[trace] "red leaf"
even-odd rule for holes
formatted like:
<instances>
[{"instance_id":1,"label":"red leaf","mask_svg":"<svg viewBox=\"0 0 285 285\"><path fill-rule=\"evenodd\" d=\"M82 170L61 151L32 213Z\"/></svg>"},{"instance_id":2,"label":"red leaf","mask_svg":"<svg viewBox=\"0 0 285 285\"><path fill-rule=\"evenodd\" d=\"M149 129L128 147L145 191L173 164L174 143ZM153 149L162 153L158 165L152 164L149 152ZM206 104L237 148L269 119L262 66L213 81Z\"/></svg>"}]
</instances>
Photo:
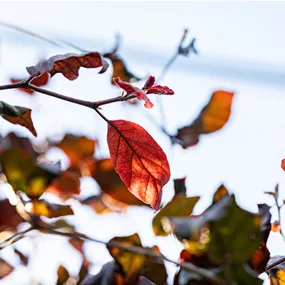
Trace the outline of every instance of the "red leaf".
<instances>
[{"instance_id":1,"label":"red leaf","mask_svg":"<svg viewBox=\"0 0 285 285\"><path fill-rule=\"evenodd\" d=\"M153 76L149 76L148 80L146 81L143 88L141 89L146 90L150 88L154 85L155 81L155 77Z\"/></svg>"},{"instance_id":2,"label":"red leaf","mask_svg":"<svg viewBox=\"0 0 285 285\"><path fill-rule=\"evenodd\" d=\"M31 76L38 76L46 72L50 73L51 77L58 73L62 73L67 79L71 80L75 80L78 76L78 71L80 67L90 68L94 68L103 67L99 73L105 72L109 66L106 60L97 52L88 52L81 54L76 54L70 53L63 55L57 55L52 57L47 60L40 61L37 65L28 67L26 68L28 72Z\"/></svg>"},{"instance_id":3,"label":"red leaf","mask_svg":"<svg viewBox=\"0 0 285 285\"><path fill-rule=\"evenodd\" d=\"M34 85L39 87L43 86L47 84L49 80L49 74L47 71L39 76L34 78L30 83ZM17 88L21 91L27 93L31 95L35 92L34 91L30 89L21 88ZM17 83L23 80L11 78L10 81L12 83Z\"/></svg>"},{"instance_id":4,"label":"red leaf","mask_svg":"<svg viewBox=\"0 0 285 285\"><path fill-rule=\"evenodd\" d=\"M108 132L107 139L111 157L114 167L116 171L131 192L137 197L145 203L150 205L156 210L158 209L161 201L162 192L162 188L168 181L170 177L170 171L167 157L161 148L145 129L135 123L123 120L110 121L112 125L108 124Z\"/></svg>"},{"instance_id":5,"label":"red leaf","mask_svg":"<svg viewBox=\"0 0 285 285\"><path fill-rule=\"evenodd\" d=\"M281 162L281 167L285 172L285 160L284 158Z\"/></svg>"},{"instance_id":6,"label":"red leaf","mask_svg":"<svg viewBox=\"0 0 285 285\"><path fill-rule=\"evenodd\" d=\"M148 89L146 93L149 94L153 94L170 95L174 95L174 91L168 87L167 86L155 85Z\"/></svg>"}]
</instances>

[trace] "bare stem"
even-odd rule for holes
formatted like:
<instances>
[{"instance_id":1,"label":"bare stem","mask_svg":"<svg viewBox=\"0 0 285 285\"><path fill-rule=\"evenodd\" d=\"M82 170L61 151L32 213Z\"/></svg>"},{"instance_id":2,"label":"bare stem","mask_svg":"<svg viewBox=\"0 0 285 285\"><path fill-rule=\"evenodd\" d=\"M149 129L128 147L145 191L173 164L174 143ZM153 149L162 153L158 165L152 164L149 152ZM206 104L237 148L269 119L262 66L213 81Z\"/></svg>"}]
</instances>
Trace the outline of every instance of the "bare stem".
<instances>
[{"instance_id":1,"label":"bare stem","mask_svg":"<svg viewBox=\"0 0 285 285\"><path fill-rule=\"evenodd\" d=\"M278 214L278 218L280 229L279 231L284 241L285 241L285 236L282 230L281 215L281 207L278 202L278 199L276 195L273 195L277 209Z\"/></svg>"},{"instance_id":2,"label":"bare stem","mask_svg":"<svg viewBox=\"0 0 285 285\"><path fill-rule=\"evenodd\" d=\"M25 237L25 234L35 229L31 228L33 227L29 227L29 228L21 232L17 233L5 240L0 243L0 250L1 250L6 247L16 242Z\"/></svg>"}]
</instances>

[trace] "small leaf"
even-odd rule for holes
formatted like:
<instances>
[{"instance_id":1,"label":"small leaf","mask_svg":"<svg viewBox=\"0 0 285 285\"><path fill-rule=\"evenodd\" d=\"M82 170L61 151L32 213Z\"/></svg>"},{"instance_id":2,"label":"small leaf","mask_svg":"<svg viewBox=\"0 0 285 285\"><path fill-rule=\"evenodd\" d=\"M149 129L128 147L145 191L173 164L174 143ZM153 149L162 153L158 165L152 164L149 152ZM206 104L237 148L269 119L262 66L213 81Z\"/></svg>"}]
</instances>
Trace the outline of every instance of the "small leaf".
<instances>
[{"instance_id":1,"label":"small leaf","mask_svg":"<svg viewBox=\"0 0 285 285\"><path fill-rule=\"evenodd\" d=\"M274 232L280 232L280 222L278 221L276 221L272 223L271 226L271 231Z\"/></svg>"},{"instance_id":2,"label":"small leaf","mask_svg":"<svg viewBox=\"0 0 285 285\"><path fill-rule=\"evenodd\" d=\"M65 200L74 196L75 195L79 195L80 191L80 183L79 176L75 173L71 171L64 171L58 176L60 177L55 178L46 190L46 192L52 193L58 196L62 199Z\"/></svg>"},{"instance_id":3,"label":"small leaf","mask_svg":"<svg viewBox=\"0 0 285 285\"><path fill-rule=\"evenodd\" d=\"M39 76L32 79L30 83L33 85L40 87L46 85L48 83L49 79L49 73L45 72L47 73L44 73ZM18 90L19 90L26 93L31 95L35 93L34 90L25 88L18 88ZM23 80L11 78L10 81L12 83L17 83Z\"/></svg>"},{"instance_id":4,"label":"small leaf","mask_svg":"<svg viewBox=\"0 0 285 285\"><path fill-rule=\"evenodd\" d=\"M111 256L114 258L117 263L121 265L125 274L125 280L127 284L132 282L136 280L141 269L144 265L146 260L146 256L142 255L132 252L125 251L125 250L113 247L107 246ZM124 237L116 237L110 240L110 242L113 241L119 242L125 245L132 246L141 246L141 242L139 237L137 233L133 235Z\"/></svg>"},{"instance_id":5,"label":"small leaf","mask_svg":"<svg viewBox=\"0 0 285 285\"><path fill-rule=\"evenodd\" d=\"M67 280L68 280L70 276L68 272L65 268L66 267L60 266L59 265L57 272L57 281L56 285L64 285Z\"/></svg>"},{"instance_id":6,"label":"small leaf","mask_svg":"<svg viewBox=\"0 0 285 285\"><path fill-rule=\"evenodd\" d=\"M249 263L250 267L256 272L259 274L263 273L265 270L270 257L270 253L265 243L266 242L262 242L260 246L253 254L250 258Z\"/></svg>"},{"instance_id":7,"label":"small leaf","mask_svg":"<svg viewBox=\"0 0 285 285\"><path fill-rule=\"evenodd\" d=\"M76 166L80 161L91 156L93 156L95 149L96 141L88 138L84 136L75 136L71 134L66 134L61 142L55 144L55 146L63 150L70 160L70 167L72 168Z\"/></svg>"},{"instance_id":8,"label":"small leaf","mask_svg":"<svg viewBox=\"0 0 285 285\"><path fill-rule=\"evenodd\" d=\"M183 148L191 147L197 144L199 140L199 136L202 134L206 134L214 132L221 129L227 122L230 116L233 96L234 96L234 93L220 90L213 93L210 100L207 104L201 111L197 118L189 125L179 129L174 141L182 145Z\"/></svg>"},{"instance_id":9,"label":"small leaf","mask_svg":"<svg viewBox=\"0 0 285 285\"><path fill-rule=\"evenodd\" d=\"M29 258L20 251L16 249L14 249L14 251L19 257L23 265L27 266L28 264L28 262Z\"/></svg>"},{"instance_id":10,"label":"small leaf","mask_svg":"<svg viewBox=\"0 0 285 285\"><path fill-rule=\"evenodd\" d=\"M26 68L29 74L35 77L47 72L53 77L57 73L62 73L67 79L71 80L75 80L79 76L78 72L80 67L89 68L94 68L103 67L99 73L103 73L108 69L108 64L106 60L97 52L88 52L81 54L76 54L70 53L63 55L57 55L52 57L47 60L40 61L37 65L28 67Z\"/></svg>"},{"instance_id":11,"label":"small leaf","mask_svg":"<svg viewBox=\"0 0 285 285\"><path fill-rule=\"evenodd\" d=\"M162 188L168 181L170 177L170 170L167 158L165 154L161 148L145 129L138 125L132 122L121 120L111 121L112 125L108 124L108 130L107 139L111 157L115 169L128 188L134 195L145 203L150 205L156 210L159 208L162 194Z\"/></svg>"},{"instance_id":12,"label":"small leaf","mask_svg":"<svg viewBox=\"0 0 285 285\"><path fill-rule=\"evenodd\" d=\"M0 116L1 116L6 120L13 124L18 124L25 127L35 136L37 136L37 133L33 125L33 123L31 117L31 110L27 108L16 106L12 106L2 101L0 101Z\"/></svg>"},{"instance_id":13,"label":"small leaf","mask_svg":"<svg viewBox=\"0 0 285 285\"><path fill-rule=\"evenodd\" d=\"M156 236L167 236L168 234L163 228L162 222L161 222L164 217L181 217L188 216L191 214L194 207L198 201L200 197L193 197L177 196L158 212L154 218L152 222L153 231Z\"/></svg>"},{"instance_id":14,"label":"small leaf","mask_svg":"<svg viewBox=\"0 0 285 285\"><path fill-rule=\"evenodd\" d=\"M284 158L281 162L281 167L285 172L285 160Z\"/></svg>"},{"instance_id":15,"label":"small leaf","mask_svg":"<svg viewBox=\"0 0 285 285\"><path fill-rule=\"evenodd\" d=\"M50 218L54 218L62 216L71 215L73 215L73 211L70 206L66 205L53 204L48 202L44 200L32 200L28 202L27 202L25 206L26 211L32 215L37 216L44 216Z\"/></svg>"},{"instance_id":16,"label":"small leaf","mask_svg":"<svg viewBox=\"0 0 285 285\"><path fill-rule=\"evenodd\" d=\"M270 279L270 285L284 285L285 283L285 262L283 262L266 272L268 275ZM283 256L275 256L271 257L267 265L268 266L269 266L285 257Z\"/></svg>"},{"instance_id":17,"label":"small leaf","mask_svg":"<svg viewBox=\"0 0 285 285\"><path fill-rule=\"evenodd\" d=\"M0 280L9 275L14 269L14 267L12 266L4 260L1 257L0 259Z\"/></svg>"},{"instance_id":18,"label":"small leaf","mask_svg":"<svg viewBox=\"0 0 285 285\"><path fill-rule=\"evenodd\" d=\"M213 203L215 203L221 200L223 197L228 196L229 196L228 189L227 191L226 187L222 184L216 191L214 194L213 199Z\"/></svg>"}]
</instances>

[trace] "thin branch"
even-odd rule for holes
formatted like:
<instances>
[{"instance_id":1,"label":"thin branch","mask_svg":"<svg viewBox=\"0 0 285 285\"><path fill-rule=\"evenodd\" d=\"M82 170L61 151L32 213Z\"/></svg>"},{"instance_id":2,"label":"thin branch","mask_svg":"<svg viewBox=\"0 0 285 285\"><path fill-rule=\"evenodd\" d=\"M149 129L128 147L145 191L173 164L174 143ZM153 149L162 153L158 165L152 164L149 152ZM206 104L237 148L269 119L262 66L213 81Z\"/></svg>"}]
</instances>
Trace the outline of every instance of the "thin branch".
<instances>
[{"instance_id":1,"label":"thin branch","mask_svg":"<svg viewBox=\"0 0 285 285\"><path fill-rule=\"evenodd\" d=\"M282 263L285 262L285 257L283 257L281 258L275 262L266 267L266 268L264 272L270 271L272 269Z\"/></svg>"},{"instance_id":2,"label":"thin branch","mask_svg":"<svg viewBox=\"0 0 285 285\"><path fill-rule=\"evenodd\" d=\"M174 264L189 271L195 272L197 274L212 282L212 284L225 284L222 280L207 270L198 267L190 263L184 262L178 262L174 261L159 253L157 253L150 249L145 248L138 246L124 244L124 243L112 240L108 242L89 237L83 234L75 232L73 233L63 232L57 231L53 229L47 228L42 229L47 233L62 236L78 239L82 239L102 244L106 245L108 247L113 247L121 249L127 251L132 252L146 256L156 258L159 260L166 261Z\"/></svg>"},{"instance_id":3,"label":"thin branch","mask_svg":"<svg viewBox=\"0 0 285 285\"><path fill-rule=\"evenodd\" d=\"M16 242L25 237L25 234L35 229L31 227L29 227L29 228L21 232L17 233L0 243L0 250L1 250L6 247Z\"/></svg>"},{"instance_id":4,"label":"thin branch","mask_svg":"<svg viewBox=\"0 0 285 285\"><path fill-rule=\"evenodd\" d=\"M274 198L277 209L278 214L278 218L280 229L279 231L284 241L285 241L285 236L282 230L281 215L281 206L279 205L278 198L278 183L275 188L275 193L276 191L277 195L273 195L273 199Z\"/></svg>"}]
</instances>

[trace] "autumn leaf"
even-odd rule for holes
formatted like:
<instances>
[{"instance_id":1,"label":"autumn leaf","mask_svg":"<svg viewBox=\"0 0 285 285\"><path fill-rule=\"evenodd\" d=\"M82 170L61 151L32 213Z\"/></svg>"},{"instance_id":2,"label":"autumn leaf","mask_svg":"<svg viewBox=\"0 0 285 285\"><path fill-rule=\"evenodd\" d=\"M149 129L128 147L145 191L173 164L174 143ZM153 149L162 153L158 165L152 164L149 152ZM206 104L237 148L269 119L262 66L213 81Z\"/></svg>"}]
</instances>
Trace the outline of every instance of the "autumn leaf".
<instances>
[{"instance_id":1,"label":"autumn leaf","mask_svg":"<svg viewBox=\"0 0 285 285\"><path fill-rule=\"evenodd\" d=\"M95 195L90 197L89 197L81 201L81 202L83 205L87 205L91 208L98 214L103 214L115 212L115 211L109 208L102 200L102 196L100 195Z\"/></svg>"},{"instance_id":2,"label":"autumn leaf","mask_svg":"<svg viewBox=\"0 0 285 285\"><path fill-rule=\"evenodd\" d=\"M125 274L125 279L126 283L134 281L138 278L138 275L146 260L146 256L138 254L133 252L129 252L125 250L118 248L107 246L108 249L110 254L115 260L117 263L121 265ZM110 240L110 242L114 241L119 242L125 245L132 246L141 246L141 242L139 237L137 233L133 235L124 237L116 237Z\"/></svg>"},{"instance_id":3,"label":"autumn leaf","mask_svg":"<svg viewBox=\"0 0 285 285\"><path fill-rule=\"evenodd\" d=\"M161 148L145 129L135 123L123 120L118 120L114 121L111 121L108 128L107 140L114 168L128 188L134 195L145 203L150 205L156 210L159 208L162 195L162 188L168 181L170 177L170 170L167 158L165 154Z\"/></svg>"},{"instance_id":4,"label":"autumn leaf","mask_svg":"<svg viewBox=\"0 0 285 285\"><path fill-rule=\"evenodd\" d=\"M172 201L171 201L157 213L152 222L153 231L156 236L167 236L168 234L163 228L162 222L161 222L164 217L181 217L188 216L191 214L194 207L198 201L200 197L194 197L176 196L178 197L174 197Z\"/></svg>"},{"instance_id":5,"label":"autumn leaf","mask_svg":"<svg viewBox=\"0 0 285 285\"><path fill-rule=\"evenodd\" d=\"M50 203L48 201L35 199L30 201L25 204L25 208L28 213L35 216L44 216L50 218L54 218L62 216L71 215L73 215L73 211L69 205L62 205Z\"/></svg>"},{"instance_id":6,"label":"autumn leaf","mask_svg":"<svg viewBox=\"0 0 285 285\"><path fill-rule=\"evenodd\" d=\"M29 257L28 257L22 253L22 252L17 249L14 249L15 254L17 254L20 259L22 264L26 266L28 265Z\"/></svg>"},{"instance_id":7,"label":"autumn leaf","mask_svg":"<svg viewBox=\"0 0 285 285\"><path fill-rule=\"evenodd\" d=\"M268 275L270 279L270 285L285 285L285 262L283 262L275 266L271 269L265 272L268 274ZM271 257L267 265L267 266L271 266L274 263L285 257L283 256L275 256Z\"/></svg>"},{"instance_id":8,"label":"autumn leaf","mask_svg":"<svg viewBox=\"0 0 285 285\"><path fill-rule=\"evenodd\" d=\"M125 62L122 58L123 57L119 56L117 53L105 53L103 56L106 58L110 59L112 64L113 70L112 78L111 83L114 84L113 79L117 77L118 77L122 78L120 79L126 82L135 82L141 79L133 74L133 73L129 71Z\"/></svg>"},{"instance_id":9,"label":"autumn leaf","mask_svg":"<svg viewBox=\"0 0 285 285\"><path fill-rule=\"evenodd\" d=\"M6 120L13 124L18 124L25 127L35 136L37 136L37 133L33 125L33 123L31 117L31 110L27 108L16 106L12 106L2 101L0 101L0 116L1 116Z\"/></svg>"},{"instance_id":10,"label":"autumn leaf","mask_svg":"<svg viewBox=\"0 0 285 285\"><path fill-rule=\"evenodd\" d=\"M62 199L65 200L74 196L75 195L79 195L80 191L80 182L79 177L76 173L67 170L67 171L62 172L59 176L54 179L46 190L45 192L53 193L54 194L58 196Z\"/></svg>"},{"instance_id":11,"label":"autumn leaf","mask_svg":"<svg viewBox=\"0 0 285 285\"><path fill-rule=\"evenodd\" d=\"M99 160L93 160L93 165L89 165L91 168L91 175L96 181L99 185L103 193L107 194L116 200L122 202L126 206L130 205L141 206L145 206L145 203L144 203L131 193L128 190L128 189L121 179L119 175L117 174L115 170L111 159L103 159Z\"/></svg>"},{"instance_id":12,"label":"autumn leaf","mask_svg":"<svg viewBox=\"0 0 285 285\"><path fill-rule=\"evenodd\" d=\"M38 198L43 194L47 187L56 176L57 178L57 173L51 170L55 165L50 165L48 170L44 164L40 165L37 165L34 159L29 152L25 151L25 149L16 148L12 148L8 150L3 152L0 157L0 162L4 173L6 177L8 182L12 187L15 192L21 190L27 194L31 198Z\"/></svg>"},{"instance_id":13,"label":"autumn leaf","mask_svg":"<svg viewBox=\"0 0 285 285\"><path fill-rule=\"evenodd\" d=\"M49 74L47 71L39 76L32 79L30 83L33 85L40 87L46 85L48 83L49 79ZM26 93L31 95L34 94L34 90L25 88L18 88L18 90L19 90ZM12 83L17 83L23 80L24 79L19 79L11 78L10 81Z\"/></svg>"},{"instance_id":14,"label":"autumn leaf","mask_svg":"<svg viewBox=\"0 0 285 285\"><path fill-rule=\"evenodd\" d=\"M215 203L221 200L223 197L228 196L229 196L228 189L227 191L226 187L222 184L215 192L213 196L213 203Z\"/></svg>"},{"instance_id":15,"label":"autumn leaf","mask_svg":"<svg viewBox=\"0 0 285 285\"><path fill-rule=\"evenodd\" d=\"M57 73L62 73L67 79L71 80L75 80L79 76L78 72L80 67L89 68L95 68L102 67L99 73L104 73L107 69L109 65L105 59L97 52L89 52L81 54L76 54L70 53L63 55L57 55L45 60L40 61L37 65L28 67L26 68L28 72L31 76L35 77L47 72L53 77Z\"/></svg>"},{"instance_id":16,"label":"autumn leaf","mask_svg":"<svg viewBox=\"0 0 285 285\"><path fill-rule=\"evenodd\" d=\"M71 134L66 134L61 142L55 144L54 146L55 146L63 150L70 160L70 167L73 168L77 166L78 162L93 155L95 150L96 140L93 140L88 138L84 136L75 136Z\"/></svg>"},{"instance_id":17,"label":"autumn leaf","mask_svg":"<svg viewBox=\"0 0 285 285\"><path fill-rule=\"evenodd\" d=\"M184 195L185 197L186 193L186 187L185 185L186 177L178 179L174 179L174 190L175 196L180 195Z\"/></svg>"},{"instance_id":18,"label":"autumn leaf","mask_svg":"<svg viewBox=\"0 0 285 285\"><path fill-rule=\"evenodd\" d=\"M57 281L56 285L63 285L67 283L65 283L69 278L70 276L68 272L65 267L64 268L61 264L58 268L57 273Z\"/></svg>"},{"instance_id":19,"label":"autumn leaf","mask_svg":"<svg viewBox=\"0 0 285 285\"><path fill-rule=\"evenodd\" d=\"M214 92L210 100L206 105L201 111L197 118L189 125L179 129L178 132L173 141L182 145L183 148L191 147L197 144L199 140L199 136L202 134L208 134L216 131L221 129L225 125L229 119L231 111L232 101L234 93L226 91L220 90Z\"/></svg>"},{"instance_id":20,"label":"autumn leaf","mask_svg":"<svg viewBox=\"0 0 285 285\"><path fill-rule=\"evenodd\" d=\"M4 260L1 257L0 259L0 280L9 275L14 269L14 267L12 266Z\"/></svg>"}]
</instances>

